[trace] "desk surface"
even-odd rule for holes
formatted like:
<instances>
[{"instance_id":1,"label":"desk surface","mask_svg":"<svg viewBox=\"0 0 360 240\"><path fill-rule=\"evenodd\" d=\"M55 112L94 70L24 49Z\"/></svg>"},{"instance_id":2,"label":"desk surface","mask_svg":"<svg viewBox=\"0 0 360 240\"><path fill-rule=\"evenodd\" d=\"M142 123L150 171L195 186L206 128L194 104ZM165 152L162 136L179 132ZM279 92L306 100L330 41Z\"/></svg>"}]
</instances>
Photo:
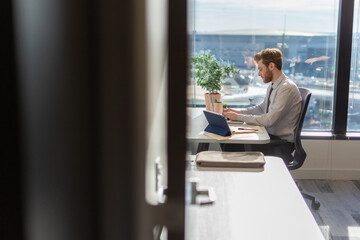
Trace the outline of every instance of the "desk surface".
<instances>
[{"instance_id":1,"label":"desk surface","mask_svg":"<svg viewBox=\"0 0 360 240\"><path fill-rule=\"evenodd\" d=\"M206 205L202 206L194 205L186 205L186 239L190 240L206 240L225 239L229 240L242 239L261 240L268 239L285 240L324 239L322 234L296 185L282 160L275 157L266 157L266 163L263 171L257 172L246 171L202 170L196 169L196 166L190 166L191 170L187 171L187 177L199 177L199 187L210 186L215 188L217 200L213 205Z\"/></svg>"},{"instance_id":2,"label":"desk surface","mask_svg":"<svg viewBox=\"0 0 360 240\"><path fill-rule=\"evenodd\" d=\"M260 127L261 132L257 133L235 134L228 139L220 140L215 139L208 136L204 135L204 130L208 124L208 123L203 113L197 109L191 113L192 115L190 126L188 126L188 130L187 139L192 142L203 143L226 143L249 144L265 144L270 142L270 138L265 128ZM242 126L237 124L233 126Z\"/></svg>"}]
</instances>

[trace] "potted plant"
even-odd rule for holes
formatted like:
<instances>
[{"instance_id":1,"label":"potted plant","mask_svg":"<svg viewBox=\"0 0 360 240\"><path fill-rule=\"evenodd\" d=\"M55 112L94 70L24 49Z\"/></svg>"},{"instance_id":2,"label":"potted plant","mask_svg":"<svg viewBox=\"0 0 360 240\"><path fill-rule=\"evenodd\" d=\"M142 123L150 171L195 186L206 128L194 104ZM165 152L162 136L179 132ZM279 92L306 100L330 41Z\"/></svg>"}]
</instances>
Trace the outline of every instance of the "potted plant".
<instances>
[{"instance_id":1,"label":"potted plant","mask_svg":"<svg viewBox=\"0 0 360 240\"><path fill-rule=\"evenodd\" d=\"M238 70L231 64L221 59L218 60L214 54L207 50L193 56L192 59L193 76L197 84L208 92L205 95L205 102L207 110L214 111L214 102L221 104L221 96L219 92L221 89L222 84L225 80L225 78L231 74L238 73Z\"/></svg>"}]
</instances>

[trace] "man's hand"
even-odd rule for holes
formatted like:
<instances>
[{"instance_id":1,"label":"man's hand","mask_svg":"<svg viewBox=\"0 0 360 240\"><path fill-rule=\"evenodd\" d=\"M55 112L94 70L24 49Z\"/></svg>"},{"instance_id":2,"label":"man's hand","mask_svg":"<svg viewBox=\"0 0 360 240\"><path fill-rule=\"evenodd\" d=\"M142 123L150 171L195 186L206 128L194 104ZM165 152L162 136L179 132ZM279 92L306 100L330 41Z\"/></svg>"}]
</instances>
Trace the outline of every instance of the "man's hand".
<instances>
[{"instance_id":1,"label":"man's hand","mask_svg":"<svg viewBox=\"0 0 360 240\"><path fill-rule=\"evenodd\" d=\"M226 113L224 110L224 116L229 119L233 120L237 120L237 118L238 114L236 112L232 111L228 111L230 110L226 111Z\"/></svg>"},{"instance_id":2,"label":"man's hand","mask_svg":"<svg viewBox=\"0 0 360 240\"><path fill-rule=\"evenodd\" d=\"M227 113L231 112L239 114L242 114L242 111L241 110L237 110L229 108L227 108L223 110L224 115L226 113Z\"/></svg>"}]
</instances>

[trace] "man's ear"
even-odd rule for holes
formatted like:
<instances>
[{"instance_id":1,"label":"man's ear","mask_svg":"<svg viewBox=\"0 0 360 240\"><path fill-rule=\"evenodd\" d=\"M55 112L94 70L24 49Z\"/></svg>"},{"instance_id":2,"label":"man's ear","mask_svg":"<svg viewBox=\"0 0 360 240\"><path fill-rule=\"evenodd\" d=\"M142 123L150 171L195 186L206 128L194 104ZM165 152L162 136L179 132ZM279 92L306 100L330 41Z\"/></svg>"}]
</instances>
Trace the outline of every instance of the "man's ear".
<instances>
[{"instance_id":1,"label":"man's ear","mask_svg":"<svg viewBox=\"0 0 360 240\"><path fill-rule=\"evenodd\" d=\"M275 63L271 62L270 62L268 67L270 70L274 70L275 66Z\"/></svg>"}]
</instances>

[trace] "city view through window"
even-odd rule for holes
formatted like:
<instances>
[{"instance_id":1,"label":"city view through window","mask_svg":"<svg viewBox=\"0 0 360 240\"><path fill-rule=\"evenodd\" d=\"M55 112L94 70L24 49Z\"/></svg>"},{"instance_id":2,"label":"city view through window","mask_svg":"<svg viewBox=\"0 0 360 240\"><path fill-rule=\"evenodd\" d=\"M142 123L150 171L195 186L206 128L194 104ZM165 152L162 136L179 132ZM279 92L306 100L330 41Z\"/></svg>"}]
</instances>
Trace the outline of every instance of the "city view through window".
<instances>
[{"instance_id":1,"label":"city view through window","mask_svg":"<svg viewBox=\"0 0 360 240\"><path fill-rule=\"evenodd\" d=\"M263 100L267 86L257 74L257 68L253 61L253 55L265 48L279 48L283 53L283 72L299 86L311 89L313 93L304 123L303 130L314 131L327 131L332 129L334 88L335 83L337 34L339 4L338 0L307 0L303 1L291 0L273 2L264 0L245 1L241 0L197 0L189 2L189 28L191 33L189 37L190 46L192 55L197 55L204 51L209 51L218 58L233 64L240 72L226 78L222 85L221 94L221 101L232 107L242 108L258 104ZM360 107L359 103L360 77L357 58L358 54L357 44L358 38L353 37L353 45L348 114L348 130L360 130ZM192 78L189 82L189 105L196 107L204 107L204 90L197 85ZM358 24L354 22L354 36L357 36L357 30Z\"/></svg>"}]
</instances>

